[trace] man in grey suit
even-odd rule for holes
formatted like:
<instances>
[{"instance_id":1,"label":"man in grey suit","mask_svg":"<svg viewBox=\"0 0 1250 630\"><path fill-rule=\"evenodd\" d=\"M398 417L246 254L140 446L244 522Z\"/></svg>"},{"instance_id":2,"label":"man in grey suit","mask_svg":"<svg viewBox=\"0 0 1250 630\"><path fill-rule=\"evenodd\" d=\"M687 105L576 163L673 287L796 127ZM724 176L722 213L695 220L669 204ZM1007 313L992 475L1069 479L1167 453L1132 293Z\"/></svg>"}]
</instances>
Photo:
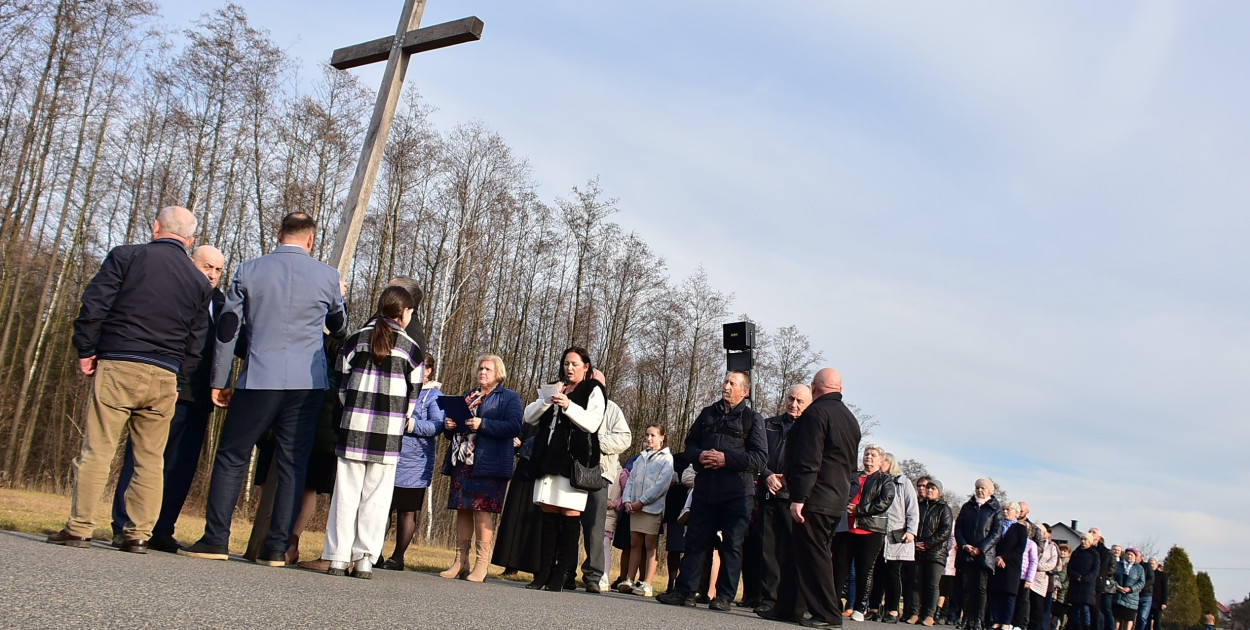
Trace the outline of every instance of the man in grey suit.
<instances>
[{"instance_id":1,"label":"man in grey suit","mask_svg":"<svg viewBox=\"0 0 1250 630\"><path fill-rule=\"evenodd\" d=\"M211 383L213 403L220 407L229 407L216 454L209 492L204 536L194 545L178 552L184 556L227 560L231 519L254 445L272 427L275 448L273 464L277 469L277 483L271 525L256 563L283 567L291 529L297 515L319 410L329 385L322 329L336 335L345 331L346 319L338 271L310 257L316 230L315 221L305 213L295 212L284 217L278 236L280 244L272 253L243 263L235 273L217 329L217 339ZM233 392L228 389L236 344L245 325L248 348Z\"/></svg>"}]
</instances>

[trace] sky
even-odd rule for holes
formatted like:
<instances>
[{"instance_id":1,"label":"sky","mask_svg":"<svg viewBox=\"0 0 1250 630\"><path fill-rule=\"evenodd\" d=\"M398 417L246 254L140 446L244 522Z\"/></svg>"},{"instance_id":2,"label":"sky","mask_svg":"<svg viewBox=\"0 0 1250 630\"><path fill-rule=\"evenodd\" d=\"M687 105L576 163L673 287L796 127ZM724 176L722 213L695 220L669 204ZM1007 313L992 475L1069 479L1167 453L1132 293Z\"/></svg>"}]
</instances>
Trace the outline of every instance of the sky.
<instances>
[{"instance_id":1,"label":"sky","mask_svg":"<svg viewBox=\"0 0 1250 630\"><path fill-rule=\"evenodd\" d=\"M967 493L981 475L999 480L1013 499L1030 501L1035 520L1098 526L1112 543L1153 542L1161 558L1173 543L1186 547L1197 569L1210 572L1220 601L1241 600L1250 587L1250 469L1242 458L1250 442L1245 383L1250 382L1250 211L1250 38L1250 3L1218 2L733 2L429 0L423 26L476 15L486 23L481 41L416 55L406 82L434 106L439 128L480 120L528 159L543 198L550 202L596 176L622 211L612 219L641 235L666 260L675 279L704 266L714 286L735 295L733 307L768 328L796 324L844 377L846 398L880 422L870 438L898 456L922 461L948 488ZM394 34L402 1L236 0L310 78L335 48ZM223 4L201 0L164 1L165 22L178 28ZM352 71L374 86L381 65Z\"/></svg>"}]
</instances>

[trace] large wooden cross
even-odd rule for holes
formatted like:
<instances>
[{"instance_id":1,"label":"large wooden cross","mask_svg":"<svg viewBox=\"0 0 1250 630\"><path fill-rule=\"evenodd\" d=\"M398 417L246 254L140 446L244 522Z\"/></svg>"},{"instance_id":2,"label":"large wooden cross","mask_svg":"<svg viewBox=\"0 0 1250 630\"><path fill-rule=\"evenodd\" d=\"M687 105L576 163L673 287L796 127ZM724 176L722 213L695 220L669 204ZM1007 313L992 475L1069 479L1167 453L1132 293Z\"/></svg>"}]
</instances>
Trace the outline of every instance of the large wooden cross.
<instances>
[{"instance_id":1,"label":"large wooden cross","mask_svg":"<svg viewBox=\"0 0 1250 630\"><path fill-rule=\"evenodd\" d=\"M344 70L381 61L387 62L360 157L345 205L343 219L336 235L336 243L331 255L331 262L344 278L348 276L376 177L384 152L384 147L399 99L409 60L413 54L480 39L484 23L474 16L425 28L418 28L427 0L405 0L403 9L395 35L339 49L332 54L331 67ZM276 465L271 465L254 521L245 558L255 559L268 532L276 486Z\"/></svg>"},{"instance_id":2,"label":"large wooden cross","mask_svg":"<svg viewBox=\"0 0 1250 630\"><path fill-rule=\"evenodd\" d=\"M335 50L331 60L331 67L344 70L385 60L387 63L361 154L344 208L344 213L330 261L345 279L349 273L368 204L384 152L384 147L399 99L409 60L412 54L441 48L461 43L479 40L484 26L482 21L474 16L425 28L418 28L427 0L405 0L403 10L395 35Z\"/></svg>"}]
</instances>

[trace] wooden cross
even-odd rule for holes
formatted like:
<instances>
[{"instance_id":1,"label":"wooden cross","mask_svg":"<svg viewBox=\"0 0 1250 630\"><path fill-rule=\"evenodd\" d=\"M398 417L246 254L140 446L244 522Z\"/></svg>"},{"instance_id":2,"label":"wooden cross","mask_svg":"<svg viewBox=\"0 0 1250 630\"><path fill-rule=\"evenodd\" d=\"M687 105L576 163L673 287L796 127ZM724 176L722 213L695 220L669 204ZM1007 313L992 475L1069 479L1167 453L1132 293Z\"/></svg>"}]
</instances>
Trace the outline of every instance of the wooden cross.
<instances>
[{"instance_id":1,"label":"wooden cross","mask_svg":"<svg viewBox=\"0 0 1250 630\"><path fill-rule=\"evenodd\" d=\"M330 261L345 279L349 272L371 194L376 178L410 58L413 54L480 39L484 23L474 16L425 28L418 28L427 0L406 0L395 35L335 50L331 62L332 67L343 70L382 61L387 63L361 154L344 208L344 217L337 234Z\"/></svg>"},{"instance_id":2,"label":"wooden cross","mask_svg":"<svg viewBox=\"0 0 1250 630\"><path fill-rule=\"evenodd\" d=\"M331 260L344 278L348 276L372 191L376 178L410 58L413 54L480 39L484 23L474 16L425 28L418 28L427 0L405 0L403 9L395 35L339 49L332 54L331 67L344 70L385 60L387 63L361 154L344 208L344 217L337 233ZM268 532L277 482L276 475L277 465L271 465L254 521L245 557L254 561Z\"/></svg>"}]
</instances>

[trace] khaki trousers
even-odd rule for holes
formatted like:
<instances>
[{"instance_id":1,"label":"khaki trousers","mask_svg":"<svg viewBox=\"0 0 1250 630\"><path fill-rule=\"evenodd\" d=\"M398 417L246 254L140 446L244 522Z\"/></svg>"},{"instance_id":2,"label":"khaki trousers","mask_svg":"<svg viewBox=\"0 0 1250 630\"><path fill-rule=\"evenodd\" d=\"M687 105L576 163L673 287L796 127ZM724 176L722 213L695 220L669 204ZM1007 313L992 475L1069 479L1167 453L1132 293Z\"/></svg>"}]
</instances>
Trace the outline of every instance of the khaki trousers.
<instances>
[{"instance_id":1,"label":"khaki trousers","mask_svg":"<svg viewBox=\"0 0 1250 630\"><path fill-rule=\"evenodd\" d=\"M87 413L82 451L74 463L76 478L70 515L65 528L74 536L91 538L95 523L95 512L105 487L123 428L129 427L135 463L134 473L124 498L130 521L124 525L122 534L127 539L148 540L159 513L163 488L163 455L177 398L176 374L157 366L136 362L100 360L93 378Z\"/></svg>"}]
</instances>

